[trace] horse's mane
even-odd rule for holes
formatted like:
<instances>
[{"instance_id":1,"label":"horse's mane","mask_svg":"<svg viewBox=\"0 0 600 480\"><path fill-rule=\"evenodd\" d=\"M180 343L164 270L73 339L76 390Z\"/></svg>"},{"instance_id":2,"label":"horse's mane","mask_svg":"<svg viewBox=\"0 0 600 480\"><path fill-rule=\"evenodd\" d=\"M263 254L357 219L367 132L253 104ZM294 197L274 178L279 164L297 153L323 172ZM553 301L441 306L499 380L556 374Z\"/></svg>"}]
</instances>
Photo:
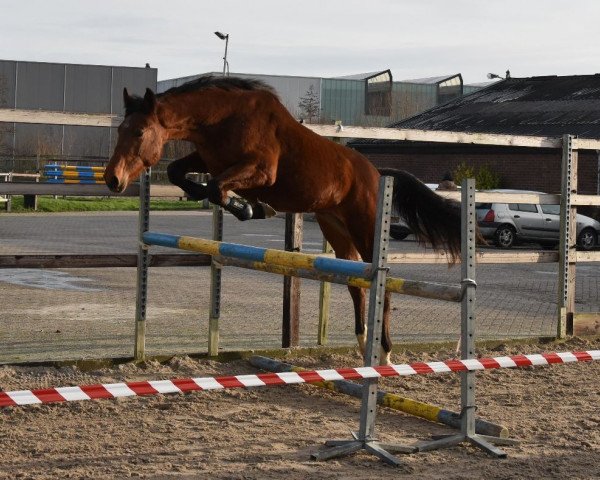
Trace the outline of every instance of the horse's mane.
<instances>
[{"instance_id":1,"label":"horse's mane","mask_svg":"<svg viewBox=\"0 0 600 480\"><path fill-rule=\"evenodd\" d=\"M166 91L157 95L157 97L161 97L192 92L210 88L215 88L228 91L235 90L260 91L265 91L269 92L277 97L276 91L270 86L260 80L252 79L245 79L237 77L227 77L208 75L203 76L185 83L179 86L173 87ZM125 117L126 116L144 109L144 98L135 95L130 96L130 103L126 107Z\"/></svg>"},{"instance_id":2,"label":"horse's mane","mask_svg":"<svg viewBox=\"0 0 600 480\"><path fill-rule=\"evenodd\" d=\"M268 91L271 93L276 94L273 88L260 80L252 79L245 79L237 77L227 77L208 75L204 75L194 80L190 81L159 94L161 96L182 93L186 93L211 88L216 88L229 91L234 90L247 90L252 91L261 90Z\"/></svg>"}]
</instances>

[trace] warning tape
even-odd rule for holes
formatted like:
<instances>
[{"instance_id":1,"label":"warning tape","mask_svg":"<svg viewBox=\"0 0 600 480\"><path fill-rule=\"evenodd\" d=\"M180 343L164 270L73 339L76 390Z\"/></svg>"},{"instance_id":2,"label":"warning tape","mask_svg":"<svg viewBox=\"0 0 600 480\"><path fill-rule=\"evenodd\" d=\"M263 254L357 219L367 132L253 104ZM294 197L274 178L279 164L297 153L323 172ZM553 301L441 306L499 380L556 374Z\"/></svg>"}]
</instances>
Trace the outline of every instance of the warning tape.
<instances>
[{"instance_id":1,"label":"warning tape","mask_svg":"<svg viewBox=\"0 0 600 480\"><path fill-rule=\"evenodd\" d=\"M422 362L385 366L332 369L230 376L189 378L90 385L4 392L0 391L0 407L113 398L223 389L256 387L344 380L356 380L372 378L403 376L421 374L473 371L489 369L524 367L600 360L600 350L566 352L508 356L462 360L449 360L441 362Z\"/></svg>"}]
</instances>

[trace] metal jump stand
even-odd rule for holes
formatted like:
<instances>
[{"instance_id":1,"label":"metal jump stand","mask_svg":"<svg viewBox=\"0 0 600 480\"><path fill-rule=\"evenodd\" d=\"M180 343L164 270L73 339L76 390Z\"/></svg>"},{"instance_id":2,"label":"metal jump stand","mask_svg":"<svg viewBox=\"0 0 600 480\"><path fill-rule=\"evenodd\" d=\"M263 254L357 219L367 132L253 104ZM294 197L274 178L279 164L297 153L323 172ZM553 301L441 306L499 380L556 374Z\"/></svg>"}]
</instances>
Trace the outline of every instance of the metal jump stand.
<instances>
[{"instance_id":1,"label":"metal jump stand","mask_svg":"<svg viewBox=\"0 0 600 480\"><path fill-rule=\"evenodd\" d=\"M497 457L505 457L506 453L494 445L513 445L519 442L514 440L475 434L475 372L461 372L461 430L458 434L439 437L432 441L423 442L414 446L381 443L374 439L378 378L364 381L359 431L352 433L354 440L330 440L324 444L330 448L311 455L314 460L323 460L346 455L363 449L377 456L389 465L400 466L400 462L392 453L415 453L453 446L464 442L468 442L490 454ZM392 179L384 176L380 183L380 193L378 205L378 219L375 231L373 266L376 273L370 290L366 367L379 364L379 352L386 275L387 253L391 209ZM463 297L461 311L461 359L475 359L474 348L475 265L476 233L475 200L475 183L473 179L465 179L462 184L462 198L461 221L462 240L461 251Z\"/></svg>"},{"instance_id":2,"label":"metal jump stand","mask_svg":"<svg viewBox=\"0 0 600 480\"><path fill-rule=\"evenodd\" d=\"M148 270L150 259L149 257L148 246L143 243L143 233L149 230L150 212L150 185L151 169L149 168L142 172L140 179L140 206L138 220L138 266L137 270L135 328L135 338L134 357L135 361L142 361L145 357L145 345L146 313L148 282Z\"/></svg>"},{"instance_id":3,"label":"metal jump stand","mask_svg":"<svg viewBox=\"0 0 600 480\"><path fill-rule=\"evenodd\" d=\"M474 309L476 284L475 280L476 244L475 187L474 179L465 179L462 183L462 200L461 219L462 235L461 255L462 283L464 291L461 309L461 359L475 359L475 314ZM515 440L489 436L475 433L475 376L476 372L472 371L460 372L461 378L461 430L458 434L441 436L432 441L418 445L418 451L421 452L454 446L466 442L470 443L495 457L504 458L508 454L494 445L514 445L519 442Z\"/></svg>"},{"instance_id":4,"label":"metal jump stand","mask_svg":"<svg viewBox=\"0 0 600 480\"><path fill-rule=\"evenodd\" d=\"M379 186L379 195L372 266L375 275L371 283L368 313L368 326L365 365L370 366L379 365L379 353L386 279L387 275L387 251L388 247L393 187L393 179L389 177L382 177ZM366 380L363 385L359 432L352 432L353 440L328 440L325 445L332 448L315 453L311 457L316 460L324 460L346 455L353 453L362 449L377 456L385 462L395 466L401 465L399 461L389 452L408 453L413 453L417 451L416 447L410 447L393 444L385 444L377 441L374 436L377 398L378 378Z\"/></svg>"}]
</instances>

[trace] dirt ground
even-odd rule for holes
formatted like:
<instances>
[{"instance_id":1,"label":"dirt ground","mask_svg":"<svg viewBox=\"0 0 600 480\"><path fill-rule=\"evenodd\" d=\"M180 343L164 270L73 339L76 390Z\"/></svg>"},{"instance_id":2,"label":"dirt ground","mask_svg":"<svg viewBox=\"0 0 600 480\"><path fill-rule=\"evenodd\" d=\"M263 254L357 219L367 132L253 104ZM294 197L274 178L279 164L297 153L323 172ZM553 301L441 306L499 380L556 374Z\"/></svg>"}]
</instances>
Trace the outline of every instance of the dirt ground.
<instances>
[{"instance_id":1,"label":"dirt ground","mask_svg":"<svg viewBox=\"0 0 600 480\"><path fill-rule=\"evenodd\" d=\"M519 446L504 447L509 458L497 460L467 445L444 450L401 456L403 465L396 469L365 453L323 462L310 461L310 454L321 448L326 439L350 438L350 431L357 429L360 404L358 400L306 385L139 397L0 409L0 478L43 479L73 478L222 479L344 479L348 478L495 479L548 478L592 479L600 477L600 362L517 369L490 370L478 373L476 394L479 417L507 426L512 437L522 440ZM176 357L163 365L153 361L139 366L128 364L112 368L86 372L73 368L0 366L0 390L13 390L151 379L257 373L245 360L225 363ZM457 411L460 403L459 378L455 373L386 379L379 383L385 390ZM452 432L449 428L383 408L378 413L376 431L381 440L411 444L427 439L432 435ZM600 339L572 339L562 344L501 345L490 350L478 350L479 355L496 356L549 351L600 350ZM290 357L287 361L310 368L334 368L360 365L358 354L324 354L310 357ZM424 352L403 351L392 355L395 363L448 359L454 356L452 350Z\"/></svg>"}]
</instances>

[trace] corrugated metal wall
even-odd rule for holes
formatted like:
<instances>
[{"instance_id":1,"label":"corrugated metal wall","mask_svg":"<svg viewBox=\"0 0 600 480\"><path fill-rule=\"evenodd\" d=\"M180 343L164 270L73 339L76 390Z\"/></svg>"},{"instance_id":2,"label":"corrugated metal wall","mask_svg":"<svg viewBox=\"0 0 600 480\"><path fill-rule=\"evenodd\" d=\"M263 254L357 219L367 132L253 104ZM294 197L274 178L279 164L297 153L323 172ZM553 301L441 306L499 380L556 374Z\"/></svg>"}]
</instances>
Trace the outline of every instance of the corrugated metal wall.
<instances>
[{"instance_id":1,"label":"corrugated metal wall","mask_svg":"<svg viewBox=\"0 0 600 480\"><path fill-rule=\"evenodd\" d=\"M392 82L392 103L390 116L365 115L365 80L342 78L326 78L264 75L231 73L231 75L242 78L252 78L261 80L274 88L278 93L282 102L291 113L298 118L303 116L298 106L301 98L305 95L312 84L314 91L319 95L321 106L321 122L328 123L339 121L346 125L367 126L386 126L424 111L435 106L438 101L437 84L431 83ZM158 82L158 92L162 92L208 74L219 76L219 72L210 73L165 80Z\"/></svg>"},{"instance_id":2,"label":"corrugated metal wall","mask_svg":"<svg viewBox=\"0 0 600 480\"><path fill-rule=\"evenodd\" d=\"M433 84L423 84L399 82L394 82L392 88L392 123L417 114L431 108L437 104L437 85Z\"/></svg>"},{"instance_id":3,"label":"corrugated metal wall","mask_svg":"<svg viewBox=\"0 0 600 480\"><path fill-rule=\"evenodd\" d=\"M322 110L324 120L331 122L341 120L344 125L369 126L385 126L423 111L436 105L437 99L437 92L436 85L392 82L392 101L391 116L365 115L365 80L331 79L322 79Z\"/></svg>"},{"instance_id":4,"label":"corrugated metal wall","mask_svg":"<svg viewBox=\"0 0 600 480\"><path fill-rule=\"evenodd\" d=\"M365 80L331 79L324 78L322 81L322 118L325 123L330 123L336 121L341 121L346 125L362 125L361 120L365 115Z\"/></svg>"},{"instance_id":5,"label":"corrugated metal wall","mask_svg":"<svg viewBox=\"0 0 600 480\"><path fill-rule=\"evenodd\" d=\"M241 78L260 80L274 88L278 93L283 104L289 110L291 114L297 118L301 118L303 115L299 106L301 98L305 96L311 86L320 99L322 98L321 85L321 79L317 77L284 76L253 74L232 73L229 75ZM222 73L213 72L204 74L159 81L157 86L159 94L169 89L183 84L196 79L203 75L211 75L220 76Z\"/></svg>"},{"instance_id":6,"label":"corrugated metal wall","mask_svg":"<svg viewBox=\"0 0 600 480\"><path fill-rule=\"evenodd\" d=\"M126 86L131 93L143 94L147 87L157 90L157 69L147 68L102 66L10 61L0 60L0 105L7 108L32 109L88 113L123 113L122 89ZM109 157L115 141L116 131L110 132L108 128L14 124L2 124L0 131L0 156L21 156L52 155Z\"/></svg>"}]
</instances>

